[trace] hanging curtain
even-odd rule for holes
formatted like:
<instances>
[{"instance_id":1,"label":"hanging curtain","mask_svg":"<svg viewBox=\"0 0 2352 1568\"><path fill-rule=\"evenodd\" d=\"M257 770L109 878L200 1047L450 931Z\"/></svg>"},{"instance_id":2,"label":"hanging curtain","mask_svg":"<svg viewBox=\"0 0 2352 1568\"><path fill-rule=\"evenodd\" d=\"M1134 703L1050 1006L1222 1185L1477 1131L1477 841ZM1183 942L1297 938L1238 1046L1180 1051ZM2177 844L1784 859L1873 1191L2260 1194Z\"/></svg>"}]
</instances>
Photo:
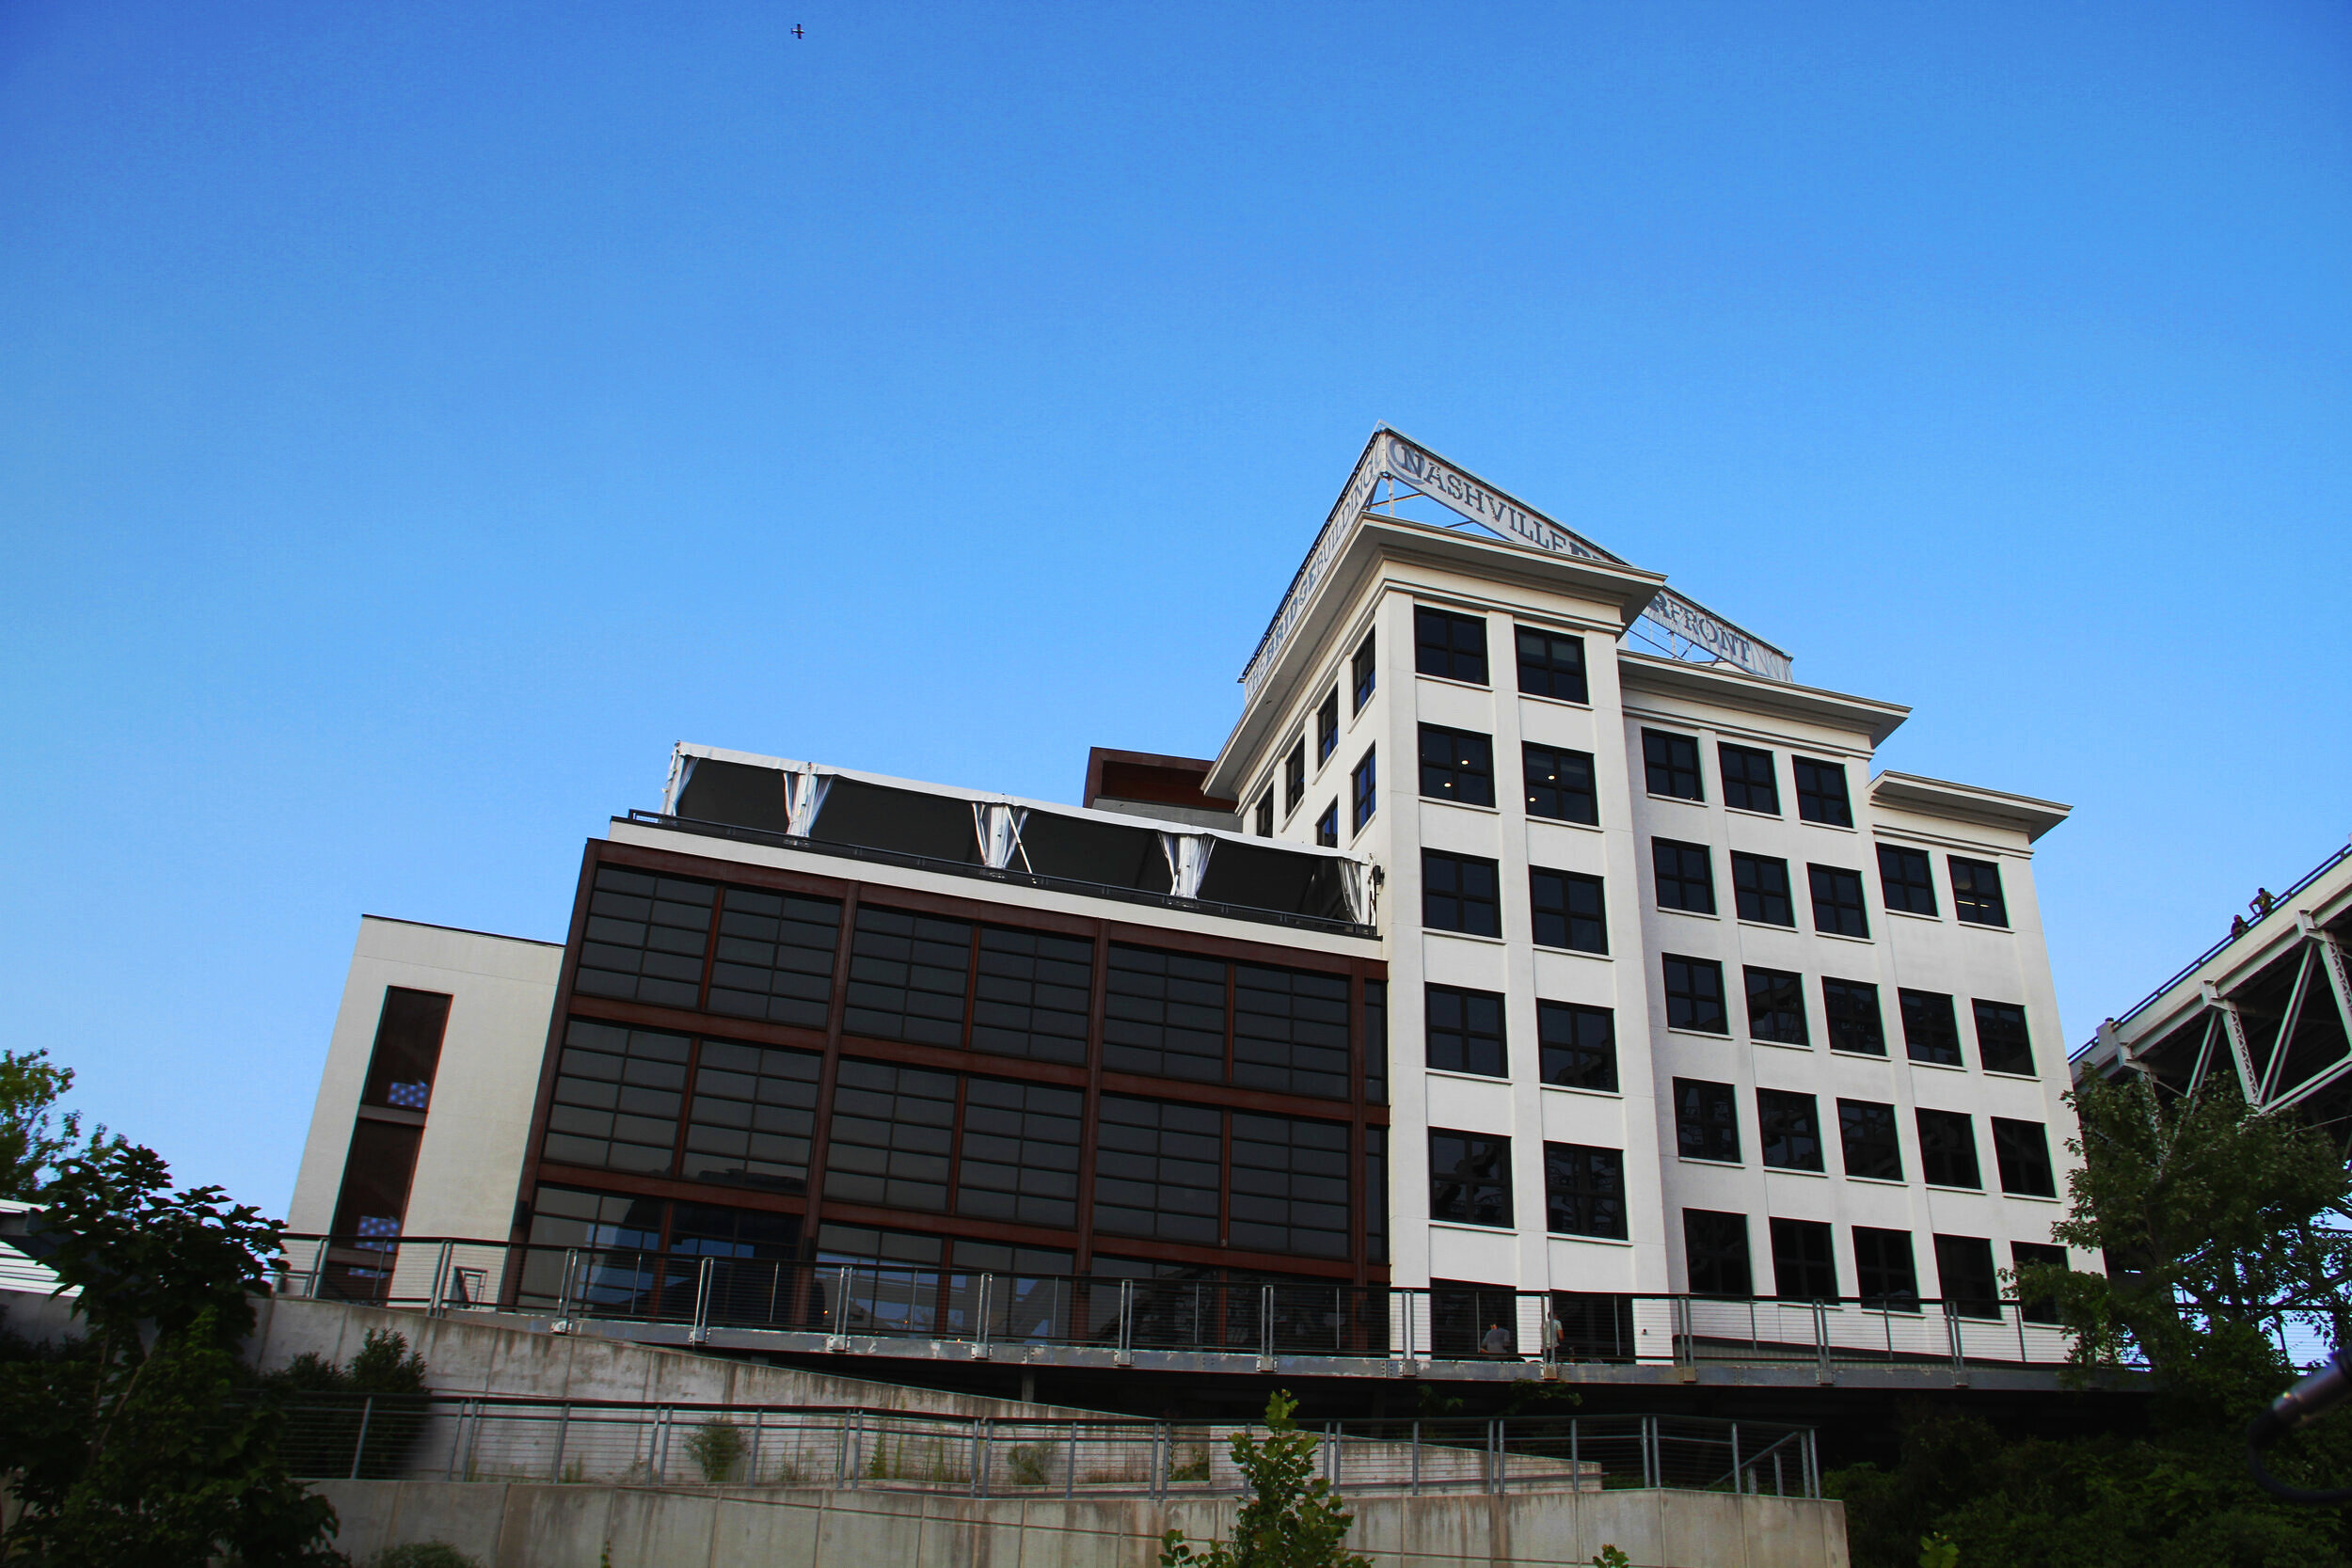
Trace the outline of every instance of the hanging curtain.
<instances>
[{"instance_id":1,"label":"hanging curtain","mask_svg":"<svg viewBox=\"0 0 2352 1568\"><path fill-rule=\"evenodd\" d=\"M976 835L984 864L996 869L1009 868L1017 854L1025 870L1029 865L1021 835L1028 812L1001 802L975 802L973 807Z\"/></svg>"},{"instance_id":2,"label":"hanging curtain","mask_svg":"<svg viewBox=\"0 0 2352 1568\"><path fill-rule=\"evenodd\" d=\"M664 793L663 816L675 816L691 780L697 759L691 755L674 751L669 781Z\"/></svg>"},{"instance_id":3,"label":"hanging curtain","mask_svg":"<svg viewBox=\"0 0 2352 1568\"><path fill-rule=\"evenodd\" d=\"M787 830L787 835L805 838L811 835L834 776L805 767L792 777L789 816Z\"/></svg>"},{"instance_id":4,"label":"hanging curtain","mask_svg":"<svg viewBox=\"0 0 2352 1568\"><path fill-rule=\"evenodd\" d=\"M1159 835L1171 875L1171 890L1176 896L1196 899L1216 841L1205 835L1164 832Z\"/></svg>"}]
</instances>

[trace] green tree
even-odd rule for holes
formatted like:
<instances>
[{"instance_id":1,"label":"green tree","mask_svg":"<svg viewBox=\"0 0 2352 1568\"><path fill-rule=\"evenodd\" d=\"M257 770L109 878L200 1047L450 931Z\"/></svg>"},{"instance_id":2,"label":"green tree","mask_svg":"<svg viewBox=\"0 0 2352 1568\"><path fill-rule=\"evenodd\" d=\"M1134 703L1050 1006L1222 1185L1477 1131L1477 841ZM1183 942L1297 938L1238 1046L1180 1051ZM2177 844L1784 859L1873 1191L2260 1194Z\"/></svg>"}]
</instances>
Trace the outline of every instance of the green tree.
<instances>
[{"instance_id":1,"label":"green tree","mask_svg":"<svg viewBox=\"0 0 2352 1568\"><path fill-rule=\"evenodd\" d=\"M93 1154L112 1142L102 1124L85 1135L81 1112L59 1112L56 1105L75 1082L72 1070L51 1063L45 1051L0 1052L0 1198L31 1200L42 1183L43 1174L72 1153Z\"/></svg>"},{"instance_id":2,"label":"green tree","mask_svg":"<svg viewBox=\"0 0 2352 1568\"><path fill-rule=\"evenodd\" d=\"M1173 1528L1164 1536L1160 1568L1372 1568L1367 1558L1343 1550L1343 1543L1353 1519L1327 1481L1315 1475L1317 1437L1298 1430L1293 1418L1296 1405L1286 1390L1270 1395L1265 1414L1267 1437L1260 1444L1245 1430L1234 1433L1231 1445L1232 1458L1248 1485L1249 1495L1237 1514L1232 1541L1197 1549Z\"/></svg>"}]
</instances>

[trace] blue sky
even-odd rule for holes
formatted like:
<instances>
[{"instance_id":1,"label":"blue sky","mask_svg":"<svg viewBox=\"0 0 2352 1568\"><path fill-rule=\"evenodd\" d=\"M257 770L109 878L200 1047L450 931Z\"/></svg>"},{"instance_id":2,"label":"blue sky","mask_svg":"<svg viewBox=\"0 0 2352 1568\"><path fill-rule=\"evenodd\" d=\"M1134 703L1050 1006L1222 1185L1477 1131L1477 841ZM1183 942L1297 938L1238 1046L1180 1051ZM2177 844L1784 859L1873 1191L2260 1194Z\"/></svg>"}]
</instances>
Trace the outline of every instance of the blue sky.
<instances>
[{"instance_id":1,"label":"blue sky","mask_svg":"<svg viewBox=\"0 0 2352 1568\"><path fill-rule=\"evenodd\" d=\"M1210 754L1238 711L1236 675L1374 421L1391 421L1794 653L1800 680L1915 705L1883 764L2073 802L2037 866L2070 1043L2207 943L2260 882L2280 888L2352 832L2344 612L2352 555L2352 16L2340 4L898 7L790 0L689 5L302 7L0 0L0 736L10 831L0 836L0 973L14 1005L0 1044L46 1047L83 1073L77 1101L202 1179L275 1210L285 1203L359 912L560 937L582 840L658 792L678 737L1074 800L1090 743Z\"/></svg>"}]
</instances>

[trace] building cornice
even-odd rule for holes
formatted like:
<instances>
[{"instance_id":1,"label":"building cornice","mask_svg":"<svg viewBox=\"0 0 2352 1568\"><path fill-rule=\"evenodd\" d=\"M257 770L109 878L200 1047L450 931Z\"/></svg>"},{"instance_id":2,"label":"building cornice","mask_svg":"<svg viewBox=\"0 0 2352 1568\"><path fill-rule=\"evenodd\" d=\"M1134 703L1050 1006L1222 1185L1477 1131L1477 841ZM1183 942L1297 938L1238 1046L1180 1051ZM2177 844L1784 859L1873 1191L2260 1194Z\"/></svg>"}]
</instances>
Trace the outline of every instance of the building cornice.
<instances>
[{"instance_id":1,"label":"building cornice","mask_svg":"<svg viewBox=\"0 0 2352 1568\"><path fill-rule=\"evenodd\" d=\"M1692 663L1619 649L1618 665L1620 683L1627 691L1645 691L1693 700L1737 710L1760 711L1809 721L1867 735L1871 747L1877 746L1907 718L1911 710L1907 705L1753 676L1725 664Z\"/></svg>"},{"instance_id":2,"label":"building cornice","mask_svg":"<svg viewBox=\"0 0 2352 1568\"><path fill-rule=\"evenodd\" d=\"M2070 816L2071 805L1976 786L1890 771L1878 774L1871 782L1868 795L1873 805L1957 820L2012 829L2022 832L2029 844Z\"/></svg>"}]
</instances>

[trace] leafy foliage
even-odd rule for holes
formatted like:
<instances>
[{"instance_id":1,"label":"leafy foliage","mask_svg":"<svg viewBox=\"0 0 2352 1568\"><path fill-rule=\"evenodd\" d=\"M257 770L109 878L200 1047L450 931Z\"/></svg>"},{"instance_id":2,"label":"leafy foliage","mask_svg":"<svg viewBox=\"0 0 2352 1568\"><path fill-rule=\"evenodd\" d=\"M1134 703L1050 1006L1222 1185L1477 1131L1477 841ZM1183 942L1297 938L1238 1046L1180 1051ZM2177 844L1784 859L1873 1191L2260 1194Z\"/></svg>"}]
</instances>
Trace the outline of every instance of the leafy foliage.
<instances>
[{"instance_id":1,"label":"leafy foliage","mask_svg":"<svg viewBox=\"0 0 2352 1568\"><path fill-rule=\"evenodd\" d=\"M86 1137L81 1112L58 1112L56 1106L75 1082L73 1070L52 1064L45 1050L22 1053L0 1051L0 1198L30 1200L42 1184L43 1173L77 1151L90 1156L121 1140L109 1137L103 1125L93 1127Z\"/></svg>"},{"instance_id":2,"label":"leafy foliage","mask_svg":"<svg viewBox=\"0 0 2352 1568\"><path fill-rule=\"evenodd\" d=\"M425 1365L397 1330L371 1330L346 1368L310 1352L297 1356L284 1370L261 1378L261 1386L288 1399L287 1452L301 1463L305 1474L323 1477L385 1478L398 1475L428 1420Z\"/></svg>"},{"instance_id":3,"label":"leafy foliage","mask_svg":"<svg viewBox=\"0 0 2352 1568\"><path fill-rule=\"evenodd\" d=\"M732 1480L745 1449L741 1430L735 1422L724 1418L718 1418L700 1424L683 1446L688 1456L696 1465L706 1482L719 1484Z\"/></svg>"},{"instance_id":4,"label":"leafy foliage","mask_svg":"<svg viewBox=\"0 0 2352 1568\"><path fill-rule=\"evenodd\" d=\"M1371 1568L1367 1558L1343 1550L1343 1543L1352 1519L1327 1481L1315 1475L1317 1438L1295 1426L1295 1402L1285 1390L1270 1395L1265 1415L1267 1437L1260 1444L1246 1430L1234 1433L1231 1446L1232 1460L1249 1486L1249 1496L1237 1515L1232 1541L1198 1550L1171 1528L1163 1539L1160 1568Z\"/></svg>"}]
</instances>

